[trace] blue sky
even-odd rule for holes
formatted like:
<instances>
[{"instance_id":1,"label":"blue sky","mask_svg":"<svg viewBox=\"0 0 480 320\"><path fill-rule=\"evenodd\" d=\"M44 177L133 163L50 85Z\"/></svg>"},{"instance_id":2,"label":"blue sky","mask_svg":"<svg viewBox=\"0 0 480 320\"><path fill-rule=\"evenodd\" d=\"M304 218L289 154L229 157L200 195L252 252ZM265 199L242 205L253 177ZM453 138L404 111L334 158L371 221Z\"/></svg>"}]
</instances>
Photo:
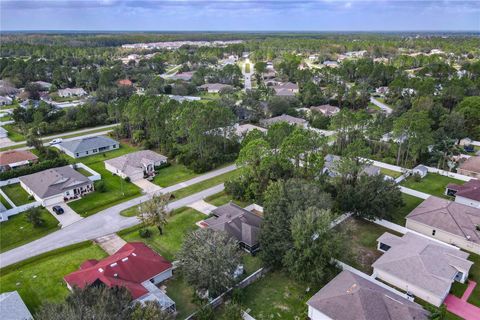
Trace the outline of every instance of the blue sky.
<instances>
[{"instance_id":1,"label":"blue sky","mask_svg":"<svg viewBox=\"0 0 480 320\"><path fill-rule=\"evenodd\" d=\"M192 30L231 31L383 31L412 30L461 30L480 31L480 0L461 1L457 0L404 0L400 1L396 0L268 0L0 0L0 30L164 30L188 31Z\"/></svg>"}]
</instances>

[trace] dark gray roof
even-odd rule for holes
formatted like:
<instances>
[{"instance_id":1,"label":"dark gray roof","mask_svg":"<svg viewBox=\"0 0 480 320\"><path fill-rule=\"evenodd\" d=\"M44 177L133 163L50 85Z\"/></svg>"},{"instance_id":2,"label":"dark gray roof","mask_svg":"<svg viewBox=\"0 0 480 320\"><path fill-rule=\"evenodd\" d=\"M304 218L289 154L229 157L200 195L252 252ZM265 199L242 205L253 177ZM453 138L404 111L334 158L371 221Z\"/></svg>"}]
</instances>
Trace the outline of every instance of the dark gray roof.
<instances>
[{"instance_id":1,"label":"dark gray roof","mask_svg":"<svg viewBox=\"0 0 480 320\"><path fill-rule=\"evenodd\" d=\"M319 291L307 302L308 305L335 320L395 320L399 319L406 320L424 320L428 319L428 313L419 305L406 299L367 279L349 271L343 271Z\"/></svg>"},{"instance_id":2,"label":"dark gray roof","mask_svg":"<svg viewBox=\"0 0 480 320\"><path fill-rule=\"evenodd\" d=\"M67 166L49 169L32 174L20 177L19 180L23 183L39 197L44 198L60 194L73 188L82 186L92 183L89 179L68 165Z\"/></svg>"},{"instance_id":3,"label":"dark gray roof","mask_svg":"<svg viewBox=\"0 0 480 320\"><path fill-rule=\"evenodd\" d=\"M97 136L95 137L83 138L75 140L67 141L60 143L59 146L73 153L82 153L86 151L89 151L93 149L97 149L102 147L111 146L115 144L119 144L118 142L110 138L103 136Z\"/></svg>"},{"instance_id":4,"label":"dark gray roof","mask_svg":"<svg viewBox=\"0 0 480 320\"><path fill-rule=\"evenodd\" d=\"M251 246L258 244L258 236L261 224L263 219L255 214L236 205L230 202L212 211L214 216L204 221L208 226L210 228L217 230L224 231L239 241Z\"/></svg>"},{"instance_id":5,"label":"dark gray roof","mask_svg":"<svg viewBox=\"0 0 480 320\"><path fill-rule=\"evenodd\" d=\"M0 294L0 316L2 320L21 320L34 319L16 290L11 292L7 292Z\"/></svg>"}]
</instances>

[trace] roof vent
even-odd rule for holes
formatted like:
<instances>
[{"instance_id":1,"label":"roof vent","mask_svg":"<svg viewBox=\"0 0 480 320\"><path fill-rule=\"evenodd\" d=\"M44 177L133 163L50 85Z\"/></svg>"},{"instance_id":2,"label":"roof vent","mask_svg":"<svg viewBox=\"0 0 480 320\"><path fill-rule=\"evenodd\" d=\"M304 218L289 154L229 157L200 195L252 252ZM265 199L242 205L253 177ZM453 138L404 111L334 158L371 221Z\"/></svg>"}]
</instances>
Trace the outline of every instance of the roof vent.
<instances>
[{"instance_id":1,"label":"roof vent","mask_svg":"<svg viewBox=\"0 0 480 320\"><path fill-rule=\"evenodd\" d=\"M114 267L118 265L117 264L116 262L111 264L110 263L110 267Z\"/></svg>"},{"instance_id":2,"label":"roof vent","mask_svg":"<svg viewBox=\"0 0 480 320\"><path fill-rule=\"evenodd\" d=\"M136 253L135 254L133 251L132 256L137 256Z\"/></svg>"},{"instance_id":3,"label":"roof vent","mask_svg":"<svg viewBox=\"0 0 480 320\"><path fill-rule=\"evenodd\" d=\"M118 273L116 273L115 272L114 277L118 277Z\"/></svg>"},{"instance_id":4,"label":"roof vent","mask_svg":"<svg viewBox=\"0 0 480 320\"><path fill-rule=\"evenodd\" d=\"M99 272L103 272L104 270L101 268L98 269Z\"/></svg>"},{"instance_id":5,"label":"roof vent","mask_svg":"<svg viewBox=\"0 0 480 320\"><path fill-rule=\"evenodd\" d=\"M121 260L123 262L124 262L128 261L128 257L126 257Z\"/></svg>"}]
</instances>

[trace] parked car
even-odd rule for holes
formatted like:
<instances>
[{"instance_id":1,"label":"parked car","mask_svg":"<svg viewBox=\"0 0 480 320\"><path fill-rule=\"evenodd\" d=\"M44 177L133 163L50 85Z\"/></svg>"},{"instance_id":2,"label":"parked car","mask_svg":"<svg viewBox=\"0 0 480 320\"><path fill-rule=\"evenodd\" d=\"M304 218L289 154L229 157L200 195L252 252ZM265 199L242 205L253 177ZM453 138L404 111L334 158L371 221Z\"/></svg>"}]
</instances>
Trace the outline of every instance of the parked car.
<instances>
[{"instance_id":1,"label":"parked car","mask_svg":"<svg viewBox=\"0 0 480 320\"><path fill-rule=\"evenodd\" d=\"M52 140L49 142L49 145L55 145L60 143L64 140L61 138L57 138Z\"/></svg>"},{"instance_id":2,"label":"parked car","mask_svg":"<svg viewBox=\"0 0 480 320\"><path fill-rule=\"evenodd\" d=\"M64 213L64 209L61 207L57 205L52 208L52 210L58 215L60 215Z\"/></svg>"}]
</instances>

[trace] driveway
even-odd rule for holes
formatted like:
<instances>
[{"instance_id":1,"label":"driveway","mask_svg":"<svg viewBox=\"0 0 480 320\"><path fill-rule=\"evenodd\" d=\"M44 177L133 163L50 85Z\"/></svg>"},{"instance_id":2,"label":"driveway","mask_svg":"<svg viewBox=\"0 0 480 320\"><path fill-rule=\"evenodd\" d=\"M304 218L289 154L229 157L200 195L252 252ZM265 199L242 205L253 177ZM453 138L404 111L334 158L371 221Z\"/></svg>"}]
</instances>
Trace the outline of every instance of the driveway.
<instances>
[{"instance_id":1,"label":"driveway","mask_svg":"<svg viewBox=\"0 0 480 320\"><path fill-rule=\"evenodd\" d=\"M132 181L132 183L136 185L140 188L141 188L144 193L149 194L155 193L160 191L162 188L159 186L151 182L146 179L139 179L141 180Z\"/></svg>"},{"instance_id":2,"label":"driveway","mask_svg":"<svg viewBox=\"0 0 480 320\"><path fill-rule=\"evenodd\" d=\"M212 211L216 209L217 207L204 201L205 200L200 200L198 201L193 203L187 206L194 209L200 212L206 214L204 215L209 215Z\"/></svg>"},{"instance_id":3,"label":"driveway","mask_svg":"<svg viewBox=\"0 0 480 320\"><path fill-rule=\"evenodd\" d=\"M114 254L116 252L122 247L126 244L126 241L119 237L117 234L113 233L108 235L97 238L95 241L102 249L110 255Z\"/></svg>"},{"instance_id":4,"label":"driveway","mask_svg":"<svg viewBox=\"0 0 480 320\"><path fill-rule=\"evenodd\" d=\"M386 112L387 115L391 114L393 110L392 108L385 104L379 101L372 97L370 98L370 102L382 109L382 110Z\"/></svg>"},{"instance_id":5,"label":"driveway","mask_svg":"<svg viewBox=\"0 0 480 320\"><path fill-rule=\"evenodd\" d=\"M67 204L63 202L61 203L60 203L48 206L46 208L59 222L60 223L62 228L64 228L74 223L83 219L83 218L67 205ZM56 206L54 205L58 205L63 208L65 212L64 213L60 215L56 214L53 210L53 206Z\"/></svg>"}]
</instances>

